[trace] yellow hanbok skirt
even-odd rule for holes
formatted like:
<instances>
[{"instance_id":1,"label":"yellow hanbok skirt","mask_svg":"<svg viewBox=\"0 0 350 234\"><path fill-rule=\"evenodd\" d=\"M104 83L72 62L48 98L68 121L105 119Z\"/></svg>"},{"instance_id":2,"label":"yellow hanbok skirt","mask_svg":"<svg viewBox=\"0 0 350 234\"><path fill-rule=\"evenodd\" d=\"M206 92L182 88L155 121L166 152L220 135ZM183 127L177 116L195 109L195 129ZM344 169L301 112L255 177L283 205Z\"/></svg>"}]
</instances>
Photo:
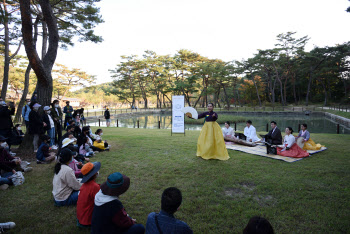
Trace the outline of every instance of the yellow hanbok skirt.
<instances>
[{"instance_id":1,"label":"yellow hanbok skirt","mask_svg":"<svg viewBox=\"0 0 350 234\"><path fill-rule=\"evenodd\" d=\"M200 133L200 135L198 139L197 148L197 156L207 160L210 159L227 160L230 158L228 154L223 136L222 131L218 123L216 122L205 122L205 123Z\"/></svg>"},{"instance_id":2,"label":"yellow hanbok skirt","mask_svg":"<svg viewBox=\"0 0 350 234\"><path fill-rule=\"evenodd\" d=\"M309 140L304 143L303 151L304 150L320 150L323 146L324 148L324 146L320 144L316 144L310 137Z\"/></svg>"}]
</instances>

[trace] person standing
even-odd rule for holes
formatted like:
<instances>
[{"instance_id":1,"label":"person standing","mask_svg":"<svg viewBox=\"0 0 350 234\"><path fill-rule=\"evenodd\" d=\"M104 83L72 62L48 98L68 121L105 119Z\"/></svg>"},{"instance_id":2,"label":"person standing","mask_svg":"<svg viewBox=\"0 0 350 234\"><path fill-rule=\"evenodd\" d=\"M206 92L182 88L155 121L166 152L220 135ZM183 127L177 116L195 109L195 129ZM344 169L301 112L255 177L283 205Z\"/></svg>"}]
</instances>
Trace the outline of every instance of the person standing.
<instances>
[{"instance_id":1,"label":"person standing","mask_svg":"<svg viewBox=\"0 0 350 234\"><path fill-rule=\"evenodd\" d=\"M15 110L14 106L10 106L10 109L8 106L4 101L1 101L0 104L0 135L6 138L10 137L13 126L11 115L14 115L15 111Z\"/></svg>"},{"instance_id":2,"label":"person standing","mask_svg":"<svg viewBox=\"0 0 350 234\"><path fill-rule=\"evenodd\" d=\"M35 102L31 102L30 108L31 106L31 111L29 115L29 134L32 135L33 135L33 142L34 152L36 153L38 149L38 146L39 136L44 133L44 127L46 127L46 123L42 120L42 118L38 113L38 111L41 105Z\"/></svg>"},{"instance_id":3,"label":"person standing","mask_svg":"<svg viewBox=\"0 0 350 234\"><path fill-rule=\"evenodd\" d=\"M26 127L26 131L28 132L29 122L29 114L31 110L30 107L30 99L28 99L26 100L27 104L22 108L22 118L24 119Z\"/></svg>"},{"instance_id":4,"label":"person standing","mask_svg":"<svg viewBox=\"0 0 350 234\"><path fill-rule=\"evenodd\" d=\"M44 109L43 120L46 124L46 127L43 129L46 130L48 135L50 138L51 139L49 143L49 147L55 150L57 148L55 145L55 125L52 117L50 113L51 113L50 107L49 106L45 106Z\"/></svg>"},{"instance_id":5,"label":"person standing","mask_svg":"<svg viewBox=\"0 0 350 234\"><path fill-rule=\"evenodd\" d=\"M198 139L197 148L197 156L207 160L210 159L227 160L230 158L227 151L222 131L219 125L216 121L218 119L218 115L213 110L213 104L209 102L208 107L208 111L198 115L198 119L205 118L205 122Z\"/></svg>"},{"instance_id":6,"label":"person standing","mask_svg":"<svg viewBox=\"0 0 350 234\"><path fill-rule=\"evenodd\" d=\"M62 137L62 111L60 106L59 105L59 100L54 100L52 104L51 105L51 114L53 118L55 127L55 142L59 147L59 142L63 140Z\"/></svg>"},{"instance_id":7,"label":"person standing","mask_svg":"<svg viewBox=\"0 0 350 234\"><path fill-rule=\"evenodd\" d=\"M70 102L68 101L67 100L66 105L64 108L63 113L65 113L64 129L66 129L68 121L71 119L72 119L73 108L74 107L70 106Z\"/></svg>"},{"instance_id":8,"label":"person standing","mask_svg":"<svg viewBox=\"0 0 350 234\"><path fill-rule=\"evenodd\" d=\"M106 108L105 113L104 111L104 116L106 120L106 126L109 127L110 127L110 121L111 123L109 108Z\"/></svg>"}]
</instances>

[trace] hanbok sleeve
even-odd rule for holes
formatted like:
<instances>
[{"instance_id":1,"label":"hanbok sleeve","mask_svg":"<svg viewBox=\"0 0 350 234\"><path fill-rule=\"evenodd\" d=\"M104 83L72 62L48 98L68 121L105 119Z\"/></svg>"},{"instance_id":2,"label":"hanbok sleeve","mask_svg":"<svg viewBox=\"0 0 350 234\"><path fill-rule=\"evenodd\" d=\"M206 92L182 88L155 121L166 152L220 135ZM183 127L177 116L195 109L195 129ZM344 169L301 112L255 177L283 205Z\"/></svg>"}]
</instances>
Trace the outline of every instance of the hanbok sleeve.
<instances>
[{"instance_id":1,"label":"hanbok sleeve","mask_svg":"<svg viewBox=\"0 0 350 234\"><path fill-rule=\"evenodd\" d=\"M292 135L288 135L290 136L286 136L285 139L286 142L284 143L288 144L285 146L289 148L295 143L295 137Z\"/></svg>"},{"instance_id":2,"label":"hanbok sleeve","mask_svg":"<svg viewBox=\"0 0 350 234\"><path fill-rule=\"evenodd\" d=\"M310 135L309 131L306 131L305 136L305 141L308 141L310 139Z\"/></svg>"},{"instance_id":3,"label":"hanbok sleeve","mask_svg":"<svg viewBox=\"0 0 350 234\"><path fill-rule=\"evenodd\" d=\"M207 114L207 112L203 112L205 113L202 113L198 115L198 119L204 118Z\"/></svg>"}]
</instances>

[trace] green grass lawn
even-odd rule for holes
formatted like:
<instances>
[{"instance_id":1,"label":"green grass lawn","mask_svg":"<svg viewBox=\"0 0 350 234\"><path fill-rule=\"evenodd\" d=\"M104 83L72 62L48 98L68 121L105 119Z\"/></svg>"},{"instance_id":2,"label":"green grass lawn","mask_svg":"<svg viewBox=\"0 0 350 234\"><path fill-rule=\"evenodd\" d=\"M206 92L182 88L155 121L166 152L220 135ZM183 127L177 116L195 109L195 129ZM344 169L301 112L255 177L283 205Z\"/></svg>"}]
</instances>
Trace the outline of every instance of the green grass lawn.
<instances>
[{"instance_id":1,"label":"green grass lawn","mask_svg":"<svg viewBox=\"0 0 350 234\"><path fill-rule=\"evenodd\" d=\"M322 111L334 114L340 116L350 119L350 110L349 108L348 112L336 110L332 110L328 109L328 110L325 109Z\"/></svg>"},{"instance_id":2,"label":"green grass lawn","mask_svg":"<svg viewBox=\"0 0 350 234\"><path fill-rule=\"evenodd\" d=\"M145 224L149 212L159 211L161 193L166 187L177 186L183 192L183 203L176 215L176 217L188 223L195 233L241 233L251 216L258 215L266 217L272 224L277 233L347 233L350 229L350 155L348 146L350 135L312 134L314 140L327 146L328 150L297 162L290 163L229 150L230 159L226 161L211 160L207 161L196 157L196 145L199 131L187 131L186 136L180 135L170 136L170 130L146 129L104 128L104 137L112 146L111 151L101 153L95 156L92 161L100 161L102 165L97 183L102 183L110 173L118 171L128 175L131 179L130 189L119 197L129 214L140 223ZM79 230L76 226L76 207L54 207L52 192L53 164L47 165L33 164L34 170L25 174L26 181L23 185L0 192L1 213L0 222L14 221L17 225L13 233L66 233L89 232Z\"/></svg>"}]
</instances>

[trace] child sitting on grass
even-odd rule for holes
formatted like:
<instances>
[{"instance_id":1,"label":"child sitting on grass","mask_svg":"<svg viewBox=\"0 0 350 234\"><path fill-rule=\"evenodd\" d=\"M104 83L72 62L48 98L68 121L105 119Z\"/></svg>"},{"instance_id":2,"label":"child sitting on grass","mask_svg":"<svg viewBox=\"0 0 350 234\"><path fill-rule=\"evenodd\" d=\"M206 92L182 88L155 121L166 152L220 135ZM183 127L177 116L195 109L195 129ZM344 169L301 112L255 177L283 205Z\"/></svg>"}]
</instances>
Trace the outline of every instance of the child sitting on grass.
<instances>
[{"instance_id":1,"label":"child sitting on grass","mask_svg":"<svg viewBox=\"0 0 350 234\"><path fill-rule=\"evenodd\" d=\"M92 149L89 147L91 146L89 142L89 139L86 137L85 136L82 140L82 144L83 143L80 147L79 152L79 154L83 155L85 157L90 157L94 155L94 153Z\"/></svg>"},{"instance_id":2,"label":"child sitting on grass","mask_svg":"<svg viewBox=\"0 0 350 234\"><path fill-rule=\"evenodd\" d=\"M83 183L78 198L77 207L77 211L78 227L91 227L92 211L93 213L95 195L97 194L100 189L100 185L96 183L96 179L98 175L98 172L101 166L101 162L97 162L91 163L89 162L82 167L81 172L83 176L81 183Z\"/></svg>"},{"instance_id":3,"label":"child sitting on grass","mask_svg":"<svg viewBox=\"0 0 350 234\"><path fill-rule=\"evenodd\" d=\"M78 154L78 149L75 144L76 139L74 138L66 138L63 142L62 149L66 148L70 149L73 153L74 159L78 161L78 162L91 161L87 158L83 156L85 155Z\"/></svg>"},{"instance_id":4,"label":"child sitting on grass","mask_svg":"<svg viewBox=\"0 0 350 234\"><path fill-rule=\"evenodd\" d=\"M47 163L51 163L55 158L56 156L54 152L49 152L49 143L51 139L50 136L46 135L43 135L39 138L41 138L42 142L37 151L36 156L37 160L37 164Z\"/></svg>"},{"instance_id":5,"label":"child sitting on grass","mask_svg":"<svg viewBox=\"0 0 350 234\"><path fill-rule=\"evenodd\" d=\"M55 205L58 206L63 206L76 205L78 198L78 196L81 185L77 180L75 176L74 172L68 165L73 159L72 152L68 149L63 149L61 153L59 158L59 162L55 165L53 183L53 190L52 192L54 197Z\"/></svg>"},{"instance_id":6,"label":"child sitting on grass","mask_svg":"<svg viewBox=\"0 0 350 234\"><path fill-rule=\"evenodd\" d=\"M94 146L100 149L105 150L109 150L109 146L107 142L108 141L102 141L102 137L103 133L102 129L97 129L96 133L95 131L96 136L96 140L94 141L93 146Z\"/></svg>"}]
</instances>

